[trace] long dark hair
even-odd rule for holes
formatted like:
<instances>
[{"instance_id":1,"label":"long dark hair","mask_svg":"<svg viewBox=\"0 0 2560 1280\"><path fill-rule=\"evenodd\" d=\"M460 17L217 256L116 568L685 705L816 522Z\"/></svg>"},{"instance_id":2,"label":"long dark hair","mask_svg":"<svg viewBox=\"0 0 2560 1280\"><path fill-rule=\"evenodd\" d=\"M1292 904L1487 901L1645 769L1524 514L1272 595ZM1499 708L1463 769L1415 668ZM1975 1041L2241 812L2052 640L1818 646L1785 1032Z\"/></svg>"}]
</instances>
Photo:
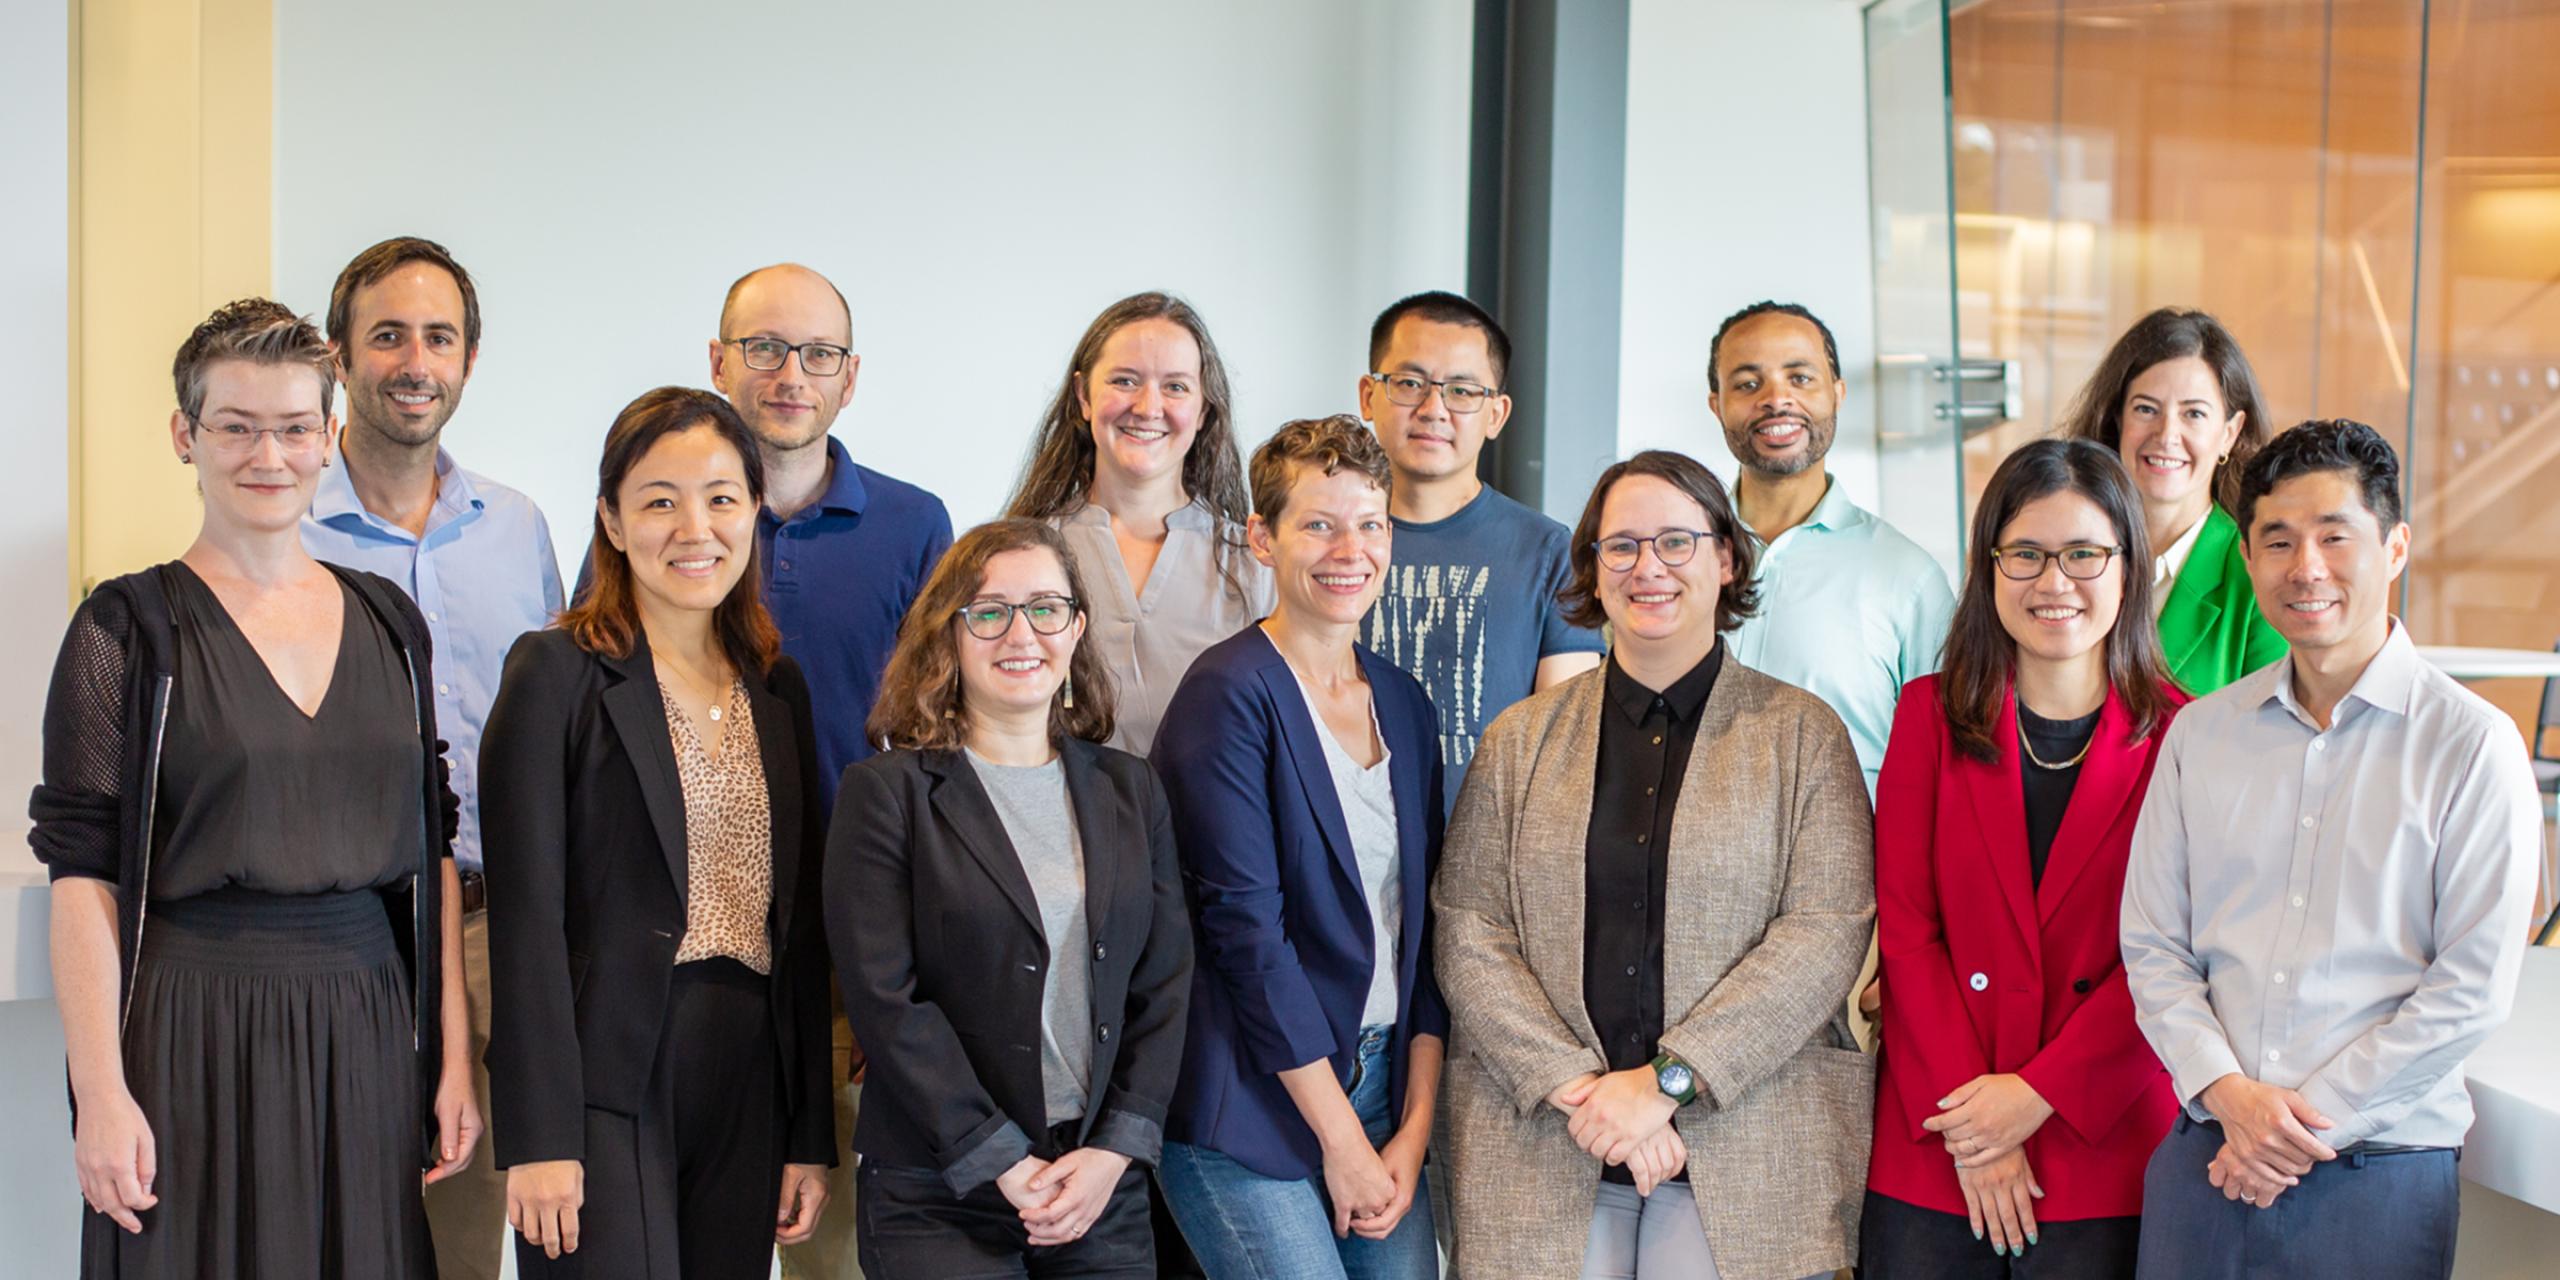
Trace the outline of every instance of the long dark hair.
<instances>
[{"instance_id":1,"label":"long dark hair","mask_svg":"<svg viewBox=\"0 0 2560 1280\"><path fill-rule=\"evenodd\" d=\"M733 407L724 398L696 389L663 386L640 395L618 415L608 433L599 466L599 499L618 511L619 488L629 472L662 438L705 425L718 432L740 455L751 500L760 505L764 495L764 470L756 441ZM591 582L587 592L553 623L569 632L582 649L620 659L629 656L641 625L628 556L614 549L600 508L591 533ZM744 573L714 612L714 628L731 663L742 672L768 673L780 654L780 637L761 599L755 544L749 542Z\"/></svg>"},{"instance_id":2,"label":"long dark hair","mask_svg":"<svg viewBox=\"0 0 2560 1280\"><path fill-rule=\"evenodd\" d=\"M2215 371L2226 411L2246 414L2228 457L2216 463L2212 481L2213 500L2228 513L2236 514L2239 502L2239 476L2250 458L2272 438L2272 426L2253 370L2236 340L2218 320L2204 311L2171 307L2158 309L2139 320L2117 340L2057 424L2055 435L2092 441L2120 454L2122 412L2131 382L2152 367L2172 359L2198 357Z\"/></svg>"},{"instance_id":3,"label":"long dark hair","mask_svg":"<svg viewBox=\"0 0 2560 1280\"><path fill-rule=\"evenodd\" d=\"M1084 580L1075 557L1061 534L1043 521L1006 518L982 524L964 533L944 554L904 619L865 729L874 744L929 750L955 750L966 743L972 723L958 672L958 613L985 585L987 563L997 555L1015 550L1046 549L1059 559L1079 614L1087 614ZM1071 737L1098 743L1109 741L1116 726L1116 688L1096 646L1079 641L1068 663L1073 706L1052 698L1048 728L1052 745Z\"/></svg>"},{"instance_id":4,"label":"long dark hair","mask_svg":"<svg viewBox=\"0 0 2560 1280\"><path fill-rule=\"evenodd\" d=\"M1068 370L1048 410L1005 515L1014 519L1051 520L1085 505L1098 458L1091 423L1077 396L1078 383L1091 373L1109 339L1127 325L1161 318L1178 324L1192 336L1199 350L1202 409L1198 430L1185 456L1182 476L1185 492L1204 503L1217 518L1215 561L1229 591L1240 601L1250 598L1241 579L1241 559L1248 554L1242 534L1249 512L1235 427L1230 380L1204 322L1188 302L1162 291L1149 291L1116 301L1095 318L1071 353Z\"/></svg>"},{"instance_id":5,"label":"long dark hair","mask_svg":"<svg viewBox=\"0 0 2560 1280\"><path fill-rule=\"evenodd\" d=\"M1632 475L1648 475L1664 480L1702 507L1711 528L1699 532L1712 534L1730 552L1735 578L1719 591L1715 624L1718 634L1732 631L1757 614L1759 602L1755 579L1757 553L1754 542L1735 511L1720 480L1707 467L1687 455L1667 450L1646 450L1609 467L1599 477L1574 530L1569 550L1570 582L1556 594L1563 618L1575 626L1594 630L1609 620L1598 595L1600 569L1595 546L1606 498L1618 482Z\"/></svg>"},{"instance_id":6,"label":"long dark hair","mask_svg":"<svg viewBox=\"0 0 2560 1280\"><path fill-rule=\"evenodd\" d=\"M2028 504L2068 491L2088 499L2106 514L2121 552L2115 561L2123 587L2116 620L2103 642L2109 685L2125 703L2131 723L2128 741L2140 741L2160 726L2173 709L2172 687L2151 614L2152 561L2140 499L2114 449L2084 439L2043 439L2016 450L1995 470L1976 511L1967 552L1965 579L1944 650L1938 699L1959 750L1976 759L1994 764L2003 758L2006 736L1998 722L2015 673L2017 643L2000 620L1994 594L1999 572L1994 562L1998 535Z\"/></svg>"}]
</instances>

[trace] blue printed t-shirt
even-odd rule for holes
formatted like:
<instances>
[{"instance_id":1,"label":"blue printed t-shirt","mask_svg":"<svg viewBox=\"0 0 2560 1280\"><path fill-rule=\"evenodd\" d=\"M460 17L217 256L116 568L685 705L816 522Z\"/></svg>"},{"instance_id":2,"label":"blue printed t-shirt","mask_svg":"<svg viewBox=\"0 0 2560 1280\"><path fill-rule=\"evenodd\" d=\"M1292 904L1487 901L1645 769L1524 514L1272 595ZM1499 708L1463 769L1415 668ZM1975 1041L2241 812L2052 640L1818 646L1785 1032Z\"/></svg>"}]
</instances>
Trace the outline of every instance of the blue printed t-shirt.
<instances>
[{"instance_id":1,"label":"blue printed t-shirt","mask_svg":"<svg viewBox=\"0 0 2560 1280\"><path fill-rule=\"evenodd\" d=\"M1424 523L1395 519L1392 559L1385 587L1364 622L1361 642L1420 681L1440 719L1446 805L1452 805L1482 732L1500 712L1533 692L1538 662L1549 655L1603 651L1601 634L1572 626L1562 618L1554 596L1570 582L1569 531L1558 522L1487 486L1462 509L1440 521Z\"/></svg>"}]
</instances>

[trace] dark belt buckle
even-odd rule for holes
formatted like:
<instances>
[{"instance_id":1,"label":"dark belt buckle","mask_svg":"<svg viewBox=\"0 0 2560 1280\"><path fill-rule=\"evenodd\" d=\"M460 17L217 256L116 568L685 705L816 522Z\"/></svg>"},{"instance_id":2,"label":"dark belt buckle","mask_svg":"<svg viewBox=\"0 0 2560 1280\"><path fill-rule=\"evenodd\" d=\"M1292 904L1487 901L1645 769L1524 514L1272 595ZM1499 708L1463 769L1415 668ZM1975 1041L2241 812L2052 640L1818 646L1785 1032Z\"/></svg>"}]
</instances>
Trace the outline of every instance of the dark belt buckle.
<instances>
[{"instance_id":1,"label":"dark belt buckle","mask_svg":"<svg viewBox=\"0 0 2560 1280\"><path fill-rule=\"evenodd\" d=\"M459 874L462 910L467 913L485 910L487 902L485 874L477 871L464 871Z\"/></svg>"}]
</instances>

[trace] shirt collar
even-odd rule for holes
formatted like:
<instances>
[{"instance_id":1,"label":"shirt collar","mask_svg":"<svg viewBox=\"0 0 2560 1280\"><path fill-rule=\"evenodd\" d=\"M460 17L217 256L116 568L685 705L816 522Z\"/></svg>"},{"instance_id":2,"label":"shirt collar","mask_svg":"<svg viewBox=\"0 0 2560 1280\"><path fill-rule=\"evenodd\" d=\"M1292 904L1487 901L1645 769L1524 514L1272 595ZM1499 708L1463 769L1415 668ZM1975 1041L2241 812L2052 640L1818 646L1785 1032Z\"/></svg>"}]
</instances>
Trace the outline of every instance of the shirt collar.
<instances>
[{"instance_id":1,"label":"shirt collar","mask_svg":"<svg viewBox=\"0 0 2560 1280\"><path fill-rule=\"evenodd\" d=\"M2422 661L2403 624L2396 616L2388 618L2389 631L2383 644L2339 704L2341 711L2350 700L2404 717L2409 714ZM2293 676L2295 657L2289 653L2286 658L2267 667L2273 685L2259 702L2274 699L2290 713L2308 724L2312 720L2295 695ZM2334 712L2330 722L2335 725L2340 717Z\"/></svg>"},{"instance_id":2,"label":"shirt collar","mask_svg":"<svg viewBox=\"0 0 2560 1280\"><path fill-rule=\"evenodd\" d=\"M842 441L830 435L827 444L829 463L829 483L814 506L856 515L860 514L867 502L867 491Z\"/></svg>"},{"instance_id":3,"label":"shirt collar","mask_svg":"<svg viewBox=\"0 0 2560 1280\"><path fill-rule=\"evenodd\" d=\"M1607 664L1606 689L1608 696L1633 722L1642 723L1658 698L1665 702L1672 718L1678 722L1687 722L1695 716L1710 694L1719 672L1726 646L1720 639L1710 652L1668 688L1659 692L1646 687L1625 671L1612 654Z\"/></svg>"},{"instance_id":4,"label":"shirt collar","mask_svg":"<svg viewBox=\"0 0 2560 1280\"><path fill-rule=\"evenodd\" d=\"M1165 521L1168 528L1206 534L1215 531L1216 521L1202 498L1194 497L1187 505L1166 514ZM1061 518L1066 523L1108 529L1111 519L1110 511L1088 500Z\"/></svg>"},{"instance_id":5,"label":"shirt collar","mask_svg":"<svg viewBox=\"0 0 2560 1280\"><path fill-rule=\"evenodd\" d=\"M406 532L366 510L354 489L342 455L339 464L324 470L315 489L310 515L317 522L336 526L351 520L383 530L397 530L405 537ZM485 505L468 473L459 467L450 452L439 446L434 457L437 482L436 517L430 520L429 531L456 517L481 510Z\"/></svg>"},{"instance_id":6,"label":"shirt collar","mask_svg":"<svg viewBox=\"0 0 2560 1280\"><path fill-rule=\"evenodd\" d=\"M1849 498L1835 476L1825 472L1825 493L1804 520L1779 535L1781 540L1800 529L1817 528L1827 532L1841 531L1872 521L1872 515ZM1756 532L1749 535L1764 546Z\"/></svg>"}]
</instances>

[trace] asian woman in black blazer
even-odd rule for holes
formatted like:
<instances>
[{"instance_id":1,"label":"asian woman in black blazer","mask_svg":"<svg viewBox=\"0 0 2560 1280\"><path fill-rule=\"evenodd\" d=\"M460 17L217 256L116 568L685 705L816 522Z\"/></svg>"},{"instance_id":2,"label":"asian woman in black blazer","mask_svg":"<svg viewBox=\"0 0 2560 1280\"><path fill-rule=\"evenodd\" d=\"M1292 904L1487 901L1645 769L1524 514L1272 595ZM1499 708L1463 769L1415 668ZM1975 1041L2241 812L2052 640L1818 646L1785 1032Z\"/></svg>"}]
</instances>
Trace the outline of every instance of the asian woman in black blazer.
<instances>
[{"instance_id":1,"label":"asian woman in black blazer","mask_svg":"<svg viewBox=\"0 0 2560 1280\"><path fill-rule=\"evenodd\" d=\"M709 1280L767 1276L775 1244L807 1238L825 1203L824 1169L834 1158L812 716L807 687L756 595L753 555L763 476L754 437L723 399L669 387L640 396L617 419L603 448L591 590L551 629L526 635L511 651L484 735L482 776L492 970L491 1096L522 1274Z\"/></svg>"},{"instance_id":2,"label":"asian woman in black blazer","mask_svg":"<svg viewBox=\"0 0 2560 1280\"><path fill-rule=\"evenodd\" d=\"M1003 520L969 531L945 555L905 621L869 724L890 750L846 769L830 834L825 882L827 926L846 1012L870 1065L856 1134L858 1254L871 1280L926 1280L960 1273L1103 1276L1150 1280L1156 1275L1145 1167L1155 1164L1181 1058L1192 957L1166 800L1145 760L1101 745L1114 731L1114 691L1098 656L1085 649L1081 577L1060 534L1038 521Z\"/></svg>"}]
</instances>

